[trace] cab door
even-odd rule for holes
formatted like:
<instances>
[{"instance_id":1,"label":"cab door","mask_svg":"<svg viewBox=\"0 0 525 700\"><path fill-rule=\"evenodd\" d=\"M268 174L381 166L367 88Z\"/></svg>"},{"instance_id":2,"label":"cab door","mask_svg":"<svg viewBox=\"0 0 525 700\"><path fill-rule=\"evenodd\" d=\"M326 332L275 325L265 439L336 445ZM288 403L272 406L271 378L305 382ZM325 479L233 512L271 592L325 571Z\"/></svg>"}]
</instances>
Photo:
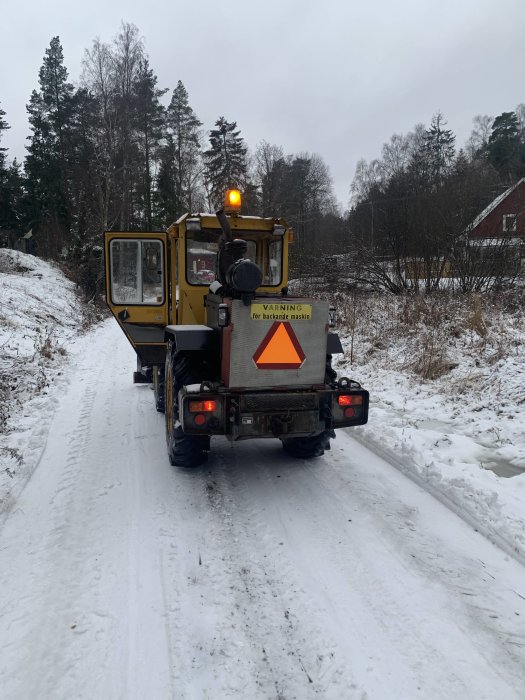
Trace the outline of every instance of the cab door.
<instances>
[{"instance_id":1,"label":"cab door","mask_svg":"<svg viewBox=\"0 0 525 700\"><path fill-rule=\"evenodd\" d=\"M164 361L165 350L164 329L168 322L169 296L167 250L167 233L104 232L104 241L106 281L106 301L112 313L145 365L160 364Z\"/></svg>"}]
</instances>

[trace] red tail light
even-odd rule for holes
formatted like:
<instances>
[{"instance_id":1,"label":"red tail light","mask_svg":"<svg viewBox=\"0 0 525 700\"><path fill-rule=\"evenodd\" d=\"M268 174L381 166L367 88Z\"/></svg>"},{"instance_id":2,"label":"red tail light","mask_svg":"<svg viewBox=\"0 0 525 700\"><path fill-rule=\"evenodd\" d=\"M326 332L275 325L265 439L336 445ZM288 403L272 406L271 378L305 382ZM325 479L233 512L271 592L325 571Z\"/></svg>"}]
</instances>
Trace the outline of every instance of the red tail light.
<instances>
[{"instance_id":1,"label":"red tail light","mask_svg":"<svg viewBox=\"0 0 525 700\"><path fill-rule=\"evenodd\" d=\"M351 395L338 395L338 404L343 407L350 406L359 405L363 405L363 396L359 394Z\"/></svg>"},{"instance_id":2,"label":"red tail light","mask_svg":"<svg viewBox=\"0 0 525 700\"><path fill-rule=\"evenodd\" d=\"M216 401L210 400L203 401L190 401L188 408L190 413L214 412L217 407Z\"/></svg>"}]
</instances>

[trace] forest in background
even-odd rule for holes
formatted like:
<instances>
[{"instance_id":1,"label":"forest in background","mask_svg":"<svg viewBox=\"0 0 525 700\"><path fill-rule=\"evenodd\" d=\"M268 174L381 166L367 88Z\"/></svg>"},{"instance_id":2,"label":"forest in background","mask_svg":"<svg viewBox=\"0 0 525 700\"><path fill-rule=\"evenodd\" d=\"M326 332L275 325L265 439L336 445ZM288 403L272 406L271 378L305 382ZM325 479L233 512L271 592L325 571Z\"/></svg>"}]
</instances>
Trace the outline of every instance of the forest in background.
<instances>
[{"instance_id":1,"label":"forest in background","mask_svg":"<svg viewBox=\"0 0 525 700\"><path fill-rule=\"evenodd\" d=\"M439 287L452 263L462 273L461 288L465 291L495 284L499 277L485 267L482 274L476 268L478 261L465 243L465 230L484 207L525 174L525 104L496 116L474 116L472 133L465 147L457 149L455 136L439 111L433 116L429 127L419 123L406 135L394 134L382 148L381 158L357 164L348 211L342 212L335 198L329 168L319 155L309 153L287 154L282 147L263 140L249 149L236 122L220 115L211 129L206 131L190 103L188 92L180 79L172 91L160 87L136 26L124 22L111 44L96 39L85 53L79 84L75 87L69 80L59 36L52 39L38 74L38 88L31 93L27 107L31 127L24 163L9 159L6 149L1 147L2 132L9 128L8 117L0 107L0 231L18 235L31 231L32 253L67 263L89 299L98 293L101 278L100 245L102 230L164 230L184 212L216 210L227 187L237 187L244 192L244 211L251 214L284 216L294 228L293 274L300 277L320 272L320 259L339 279L351 276L358 282L399 293L415 287L429 290ZM411 261L422 268L415 281L405 274Z\"/></svg>"}]
</instances>

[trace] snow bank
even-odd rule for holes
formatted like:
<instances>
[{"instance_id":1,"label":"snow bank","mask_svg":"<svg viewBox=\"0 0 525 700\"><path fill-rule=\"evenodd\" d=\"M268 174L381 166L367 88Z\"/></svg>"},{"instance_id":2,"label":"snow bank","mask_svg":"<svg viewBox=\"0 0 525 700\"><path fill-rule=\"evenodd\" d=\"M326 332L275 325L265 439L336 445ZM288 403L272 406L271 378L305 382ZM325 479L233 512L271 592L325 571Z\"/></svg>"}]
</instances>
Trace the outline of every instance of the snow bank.
<instances>
[{"instance_id":1,"label":"snow bank","mask_svg":"<svg viewBox=\"0 0 525 700\"><path fill-rule=\"evenodd\" d=\"M32 473L42 451L59 389L50 390L62 382L69 344L87 324L86 310L76 293L75 286L58 267L33 256L7 249L0 249L0 516L9 508L14 496Z\"/></svg>"},{"instance_id":2,"label":"snow bank","mask_svg":"<svg viewBox=\"0 0 525 700\"><path fill-rule=\"evenodd\" d=\"M525 561L525 318L520 304L514 306L504 299L443 297L434 303L371 296L358 301L346 314L346 327L342 334L346 354L335 363L338 372L357 379L371 392L369 424L355 431L360 439L377 451L387 454L389 460L444 501L493 540L506 545L507 550ZM430 305L422 311L415 308L421 303Z\"/></svg>"}]
</instances>

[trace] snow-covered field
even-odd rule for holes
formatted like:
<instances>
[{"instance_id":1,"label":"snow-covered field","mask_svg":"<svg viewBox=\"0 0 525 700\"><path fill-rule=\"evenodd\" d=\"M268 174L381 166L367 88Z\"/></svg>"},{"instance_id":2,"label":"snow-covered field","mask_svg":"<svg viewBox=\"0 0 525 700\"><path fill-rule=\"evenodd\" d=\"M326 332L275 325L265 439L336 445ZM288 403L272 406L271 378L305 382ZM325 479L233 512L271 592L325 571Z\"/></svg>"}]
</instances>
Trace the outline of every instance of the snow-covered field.
<instances>
[{"instance_id":1,"label":"snow-covered field","mask_svg":"<svg viewBox=\"0 0 525 700\"><path fill-rule=\"evenodd\" d=\"M424 333L405 338L376 320L378 333L357 329L345 337L346 353L337 371L360 380L372 393L370 424L358 430L340 431L329 453L313 463L287 459L276 440L231 444L215 439L207 466L187 473L168 466L161 415L155 412L150 387L131 383L135 355L112 319L79 336L84 319L72 286L57 269L31 257L0 250L0 364L3 418L0 446L0 696L3 700L93 698L281 698L407 698L523 698L525 683L525 599L523 380L523 318L517 313L487 317L488 332L460 328L438 360L449 365L437 379L423 380L412 370L431 347ZM503 333L505 347L493 358L493 345Z\"/></svg>"},{"instance_id":2,"label":"snow-covered field","mask_svg":"<svg viewBox=\"0 0 525 700\"><path fill-rule=\"evenodd\" d=\"M370 424L355 431L361 440L386 456L406 473L430 490L491 538L525 561L525 296L516 294L499 299L492 297L451 298L447 295L428 300L416 297L401 299L389 296L371 296L339 303L347 329L343 332L345 355L336 359L335 364L339 372L354 377L371 391Z\"/></svg>"}]
</instances>

